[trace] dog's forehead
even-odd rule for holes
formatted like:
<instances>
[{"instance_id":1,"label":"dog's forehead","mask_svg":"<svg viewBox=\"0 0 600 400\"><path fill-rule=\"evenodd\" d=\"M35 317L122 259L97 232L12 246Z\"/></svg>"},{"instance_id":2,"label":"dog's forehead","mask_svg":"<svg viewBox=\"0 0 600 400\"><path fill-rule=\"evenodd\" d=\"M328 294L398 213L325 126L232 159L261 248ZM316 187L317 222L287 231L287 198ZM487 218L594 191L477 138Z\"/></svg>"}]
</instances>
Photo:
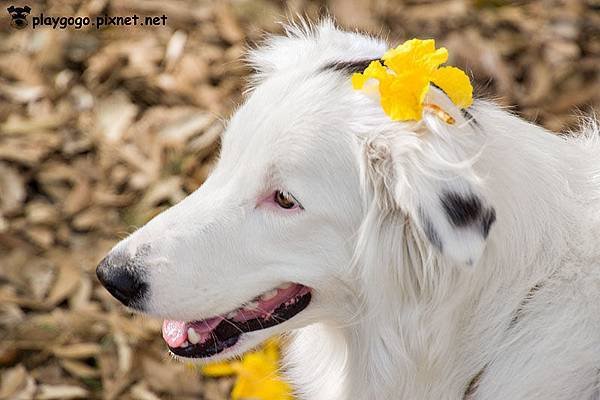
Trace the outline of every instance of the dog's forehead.
<instances>
[{"instance_id":1,"label":"dog's forehead","mask_svg":"<svg viewBox=\"0 0 600 400\"><path fill-rule=\"evenodd\" d=\"M297 156L298 161L305 158L317 156L314 151L321 153L345 146L349 140L349 135L344 127L348 120L344 115L350 107L344 104L344 99L350 91L349 80L340 73L328 73L300 71L289 71L266 80L256 87L233 117L224 136L222 157L261 159L265 161L288 156Z\"/></svg>"}]
</instances>

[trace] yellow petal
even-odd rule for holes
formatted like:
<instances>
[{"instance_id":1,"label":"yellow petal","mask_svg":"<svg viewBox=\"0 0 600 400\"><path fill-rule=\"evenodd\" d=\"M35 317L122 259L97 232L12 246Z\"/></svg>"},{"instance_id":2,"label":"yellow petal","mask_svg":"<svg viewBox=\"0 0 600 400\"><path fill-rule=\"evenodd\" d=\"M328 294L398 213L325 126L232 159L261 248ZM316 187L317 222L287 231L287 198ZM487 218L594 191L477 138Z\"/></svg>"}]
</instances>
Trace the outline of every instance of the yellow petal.
<instances>
[{"instance_id":1,"label":"yellow petal","mask_svg":"<svg viewBox=\"0 0 600 400\"><path fill-rule=\"evenodd\" d=\"M380 86L381 104L384 111L392 120L402 121L413 120L420 120L422 117L422 104L429 88L429 80L417 71L413 71L399 76L387 82L383 82Z\"/></svg>"},{"instance_id":2,"label":"yellow petal","mask_svg":"<svg viewBox=\"0 0 600 400\"><path fill-rule=\"evenodd\" d=\"M369 65L364 71L364 75L370 78L374 78L380 80L387 78L389 74L388 70L383 66L379 60L373 60Z\"/></svg>"},{"instance_id":3,"label":"yellow petal","mask_svg":"<svg viewBox=\"0 0 600 400\"><path fill-rule=\"evenodd\" d=\"M269 400L293 400L289 386L285 382L275 379L267 379L263 378L257 379L256 378L243 376L238 378L234 385L231 395L231 400L246 400L250 399Z\"/></svg>"},{"instance_id":4,"label":"yellow petal","mask_svg":"<svg viewBox=\"0 0 600 400\"><path fill-rule=\"evenodd\" d=\"M427 63L432 67L436 68L440 65L444 63L448 60L448 52L446 48L443 47L436 50L436 51L425 56Z\"/></svg>"},{"instance_id":5,"label":"yellow petal","mask_svg":"<svg viewBox=\"0 0 600 400\"><path fill-rule=\"evenodd\" d=\"M270 341L265 344L263 349L244 356L231 396L232 400L252 399L269 400L292 400L291 389L289 385L280 378L278 361L279 357L279 349L276 341Z\"/></svg>"},{"instance_id":6,"label":"yellow petal","mask_svg":"<svg viewBox=\"0 0 600 400\"><path fill-rule=\"evenodd\" d=\"M202 368L202 372L207 376L214 377L226 376L236 374L237 376L231 395L231 400L245 400L249 399L270 400L293 400L291 387L279 376L279 342L275 339L270 339L258 350L248 353L242 357L241 361L226 362L210 364Z\"/></svg>"},{"instance_id":7,"label":"yellow petal","mask_svg":"<svg viewBox=\"0 0 600 400\"><path fill-rule=\"evenodd\" d=\"M372 78L380 80L384 79L388 73L385 67L377 60L373 60L369 65L362 73L354 73L351 78L353 87L356 90L361 89L364 85L367 80Z\"/></svg>"},{"instance_id":8,"label":"yellow petal","mask_svg":"<svg viewBox=\"0 0 600 400\"><path fill-rule=\"evenodd\" d=\"M435 41L431 39L426 40L412 39L402 44L394 49L389 50L383 55L384 64L398 74L404 71L414 70L418 70L426 74L430 73L440 65L447 61L448 53L445 48L435 49Z\"/></svg>"},{"instance_id":9,"label":"yellow petal","mask_svg":"<svg viewBox=\"0 0 600 400\"><path fill-rule=\"evenodd\" d=\"M279 359L280 355L279 346L279 342L277 339L273 338L268 340L267 340L264 345L264 349L263 350L266 357L273 362L277 362Z\"/></svg>"},{"instance_id":10,"label":"yellow petal","mask_svg":"<svg viewBox=\"0 0 600 400\"><path fill-rule=\"evenodd\" d=\"M435 51L435 40L431 39L422 40L418 39L413 39L406 41L395 48L389 50L383 55L382 59L386 61L393 58L400 57L405 57L411 54L411 57L418 58L425 54L430 53Z\"/></svg>"},{"instance_id":11,"label":"yellow petal","mask_svg":"<svg viewBox=\"0 0 600 400\"><path fill-rule=\"evenodd\" d=\"M205 376L212 377L220 377L232 375L238 371L239 367L239 361L234 361L232 362L225 362L208 364L202 367L202 372Z\"/></svg>"},{"instance_id":12,"label":"yellow petal","mask_svg":"<svg viewBox=\"0 0 600 400\"><path fill-rule=\"evenodd\" d=\"M354 73L351 78L351 82L353 87L353 89L357 90L362 89L365 83L369 78L364 75L365 74L359 73Z\"/></svg>"},{"instance_id":13,"label":"yellow petal","mask_svg":"<svg viewBox=\"0 0 600 400\"><path fill-rule=\"evenodd\" d=\"M461 108L469 107L473 101L473 88L467 75L461 70L455 67L443 67L436 70L432 75L432 82L443 90L452 101L456 105Z\"/></svg>"},{"instance_id":14,"label":"yellow petal","mask_svg":"<svg viewBox=\"0 0 600 400\"><path fill-rule=\"evenodd\" d=\"M429 79L425 76L417 71L411 71L398 76L391 80L380 85L381 105L386 114L394 121L408 121L412 120L417 121L421 119L423 111L423 101L429 89Z\"/></svg>"}]
</instances>

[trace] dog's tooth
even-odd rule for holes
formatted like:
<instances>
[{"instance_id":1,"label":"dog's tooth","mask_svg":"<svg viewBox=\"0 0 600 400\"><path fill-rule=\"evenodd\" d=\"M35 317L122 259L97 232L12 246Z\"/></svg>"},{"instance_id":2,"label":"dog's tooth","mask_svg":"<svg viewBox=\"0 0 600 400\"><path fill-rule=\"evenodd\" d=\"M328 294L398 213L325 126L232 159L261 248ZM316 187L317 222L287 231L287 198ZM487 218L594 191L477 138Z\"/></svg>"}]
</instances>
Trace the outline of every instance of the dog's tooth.
<instances>
[{"instance_id":1,"label":"dog's tooth","mask_svg":"<svg viewBox=\"0 0 600 400\"><path fill-rule=\"evenodd\" d=\"M250 302L251 303L246 304L244 308L255 310L258 306L258 302L254 301Z\"/></svg>"},{"instance_id":2,"label":"dog's tooth","mask_svg":"<svg viewBox=\"0 0 600 400\"><path fill-rule=\"evenodd\" d=\"M188 333L188 339L191 344L195 344L199 343L200 339L199 335L198 335L192 327L191 326L188 330L187 335Z\"/></svg>"},{"instance_id":3,"label":"dog's tooth","mask_svg":"<svg viewBox=\"0 0 600 400\"><path fill-rule=\"evenodd\" d=\"M184 347L184 348L188 346L189 346L189 342L187 340L183 342L180 347Z\"/></svg>"},{"instance_id":4,"label":"dog's tooth","mask_svg":"<svg viewBox=\"0 0 600 400\"><path fill-rule=\"evenodd\" d=\"M229 313L226 316L227 319L231 319L235 317L237 315L237 311L233 311Z\"/></svg>"},{"instance_id":5,"label":"dog's tooth","mask_svg":"<svg viewBox=\"0 0 600 400\"><path fill-rule=\"evenodd\" d=\"M274 289L267 292L261 296L261 300L266 301L267 301L273 298L278 294L278 290L276 289Z\"/></svg>"}]
</instances>

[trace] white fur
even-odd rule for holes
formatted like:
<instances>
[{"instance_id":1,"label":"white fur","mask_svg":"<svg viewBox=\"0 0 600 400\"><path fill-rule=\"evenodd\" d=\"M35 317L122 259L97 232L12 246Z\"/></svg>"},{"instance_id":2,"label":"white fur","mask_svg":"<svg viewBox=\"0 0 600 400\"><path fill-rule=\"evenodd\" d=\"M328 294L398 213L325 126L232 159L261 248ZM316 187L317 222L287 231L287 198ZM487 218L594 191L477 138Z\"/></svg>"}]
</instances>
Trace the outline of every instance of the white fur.
<instances>
[{"instance_id":1,"label":"white fur","mask_svg":"<svg viewBox=\"0 0 600 400\"><path fill-rule=\"evenodd\" d=\"M117 245L134 255L143 245L150 289L148 311L154 315L188 320L204 318L229 311L257 295L290 280L313 287L313 301L306 310L282 325L245 335L234 353L246 351L271 335L291 330L286 359L288 374L301 399L461 399L474 376L483 371L471 399L551 400L597 398L600 357L600 149L598 127L591 121L579 137L558 136L526 122L485 101L478 101L468 110L476 122L468 120L434 88L431 97L457 118L453 127L428 114L421 122L391 122L374 99L351 89L348 73L321 69L330 62L379 58L388 46L380 40L340 31L327 21L315 28L290 28L287 37L275 37L248 57L258 73L247 99L230 121L217 169L200 189ZM497 217L486 240L474 226L454 227L440 205L440 196L448 192L476 196L485 207L495 210ZM257 200L275 189L289 190L306 208L296 214L257 205ZM440 251L428 238L424 221L429 221L443 245Z\"/></svg>"}]
</instances>

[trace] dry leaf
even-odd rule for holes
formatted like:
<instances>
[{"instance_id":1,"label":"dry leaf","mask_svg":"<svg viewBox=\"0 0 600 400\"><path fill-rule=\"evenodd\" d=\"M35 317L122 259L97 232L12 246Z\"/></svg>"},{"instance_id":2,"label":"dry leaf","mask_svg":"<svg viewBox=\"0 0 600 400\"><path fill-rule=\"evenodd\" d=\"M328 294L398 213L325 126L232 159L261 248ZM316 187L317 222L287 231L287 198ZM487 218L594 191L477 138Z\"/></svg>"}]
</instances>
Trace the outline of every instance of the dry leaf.
<instances>
[{"instance_id":1,"label":"dry leaf","mask_svg":"<svg viewBox=\"0 0 600 400\"><path fill-rule=\"evenodd\" d=\"M62 262L58 261L59 265L57 278L46 299L47 304L52 305L58 304L68 297L77 287L79 283L81 275L81 272L70 258L63 258Z\"/></svg>"},{"instance_id":2,"label":"dry leaf","mask_svg":"<svg viewBox=\"0 0 600 400\"><path fill-rule=\"evenodd\" d=\"M39 385L39 389L36 395L36 400L60 400L79 399L83 399L88 398L89 394L87 390L77 386L65 385L47 385L43 384Z\"/></svg>"},{"instance_id":3,"label":"dry leaf","mask_svg":"<svg viewBox=\"0 0 600 400\"><path fill-rule=\"evenodd\" d=\"M87 379L96 378L100 375L98 370L94 368L83 362L65 359L61 359L60 363L63 368L71 374L78 378Z\"/></svg>"},{"instance_id":4,"label":"dry leaf","mask_svg":"<svg viewBox=\"0 0 600 400\"><path fill-rule=\"evenodd\" d=\"M25 184L23 178L16 169L11 167L7 164L0 162L0 214L9 214L19 209L26 197Z\"/></svg>"},{"instance_id":5,"label":"dry leaf","mask_svg":"<svg viewBox=\"0 0 600 400\"><path fill-rule=\"evenodd\" d=\"M24 400L33 399L36 388L35 383L32 377L28 375L27 370L21 365L17 365L16 367L9 369L3 371L1 376L0 399L15 399Z\"/></svg>"},{"instance_id":6,"label":"dry leaf","mask_svg":"<svg viewBox=\"0 0 600 400\"><path fill-rule=\"evenodd\" d=\"M81 359L89 358L95 356L99 354L101 349L99 345L95 343L80 343L78 344L71 344L62 346L54 347L52 351L54 355L60 358L64 358Z\"/></svg>"},{"instance_id":7,"label":"dry leaf","mask_svg":"<svg viewBox=\"0 0 600 400\"><path fill-rule=\"evenodd\" d=\"M119 91L106 98L101 100L98 104L95 114L97 117L97 124L99 132L107 143L110 144L120 142L125 131L130 125L138 112L138 107L132 103L124 92Z\"/></svg>"},{"instance_id":8,"label":"dry leaf","mask_svg":"<svg viewBox=\"0 0 600 400\"><path fill-rule=\"evenodd\" d=\"M173 147L183 147L192 138L196 135L204 131L214 121L214 117L207 113L201 112L186 116L172 122L161 129L157 134L163 144Z\"/></svg>"},{"instance_id":9,"label":"dry leaf","mask_svg":"<svg viewBox=\"0 0 600 400\"><path fill-rule=\"evenodd\" d=\"M160 398L148 389L147 386L144 382L140 382L132 387L131 392L132 397L137 400L160 400Z\"/></svg>"}]
</instances>

